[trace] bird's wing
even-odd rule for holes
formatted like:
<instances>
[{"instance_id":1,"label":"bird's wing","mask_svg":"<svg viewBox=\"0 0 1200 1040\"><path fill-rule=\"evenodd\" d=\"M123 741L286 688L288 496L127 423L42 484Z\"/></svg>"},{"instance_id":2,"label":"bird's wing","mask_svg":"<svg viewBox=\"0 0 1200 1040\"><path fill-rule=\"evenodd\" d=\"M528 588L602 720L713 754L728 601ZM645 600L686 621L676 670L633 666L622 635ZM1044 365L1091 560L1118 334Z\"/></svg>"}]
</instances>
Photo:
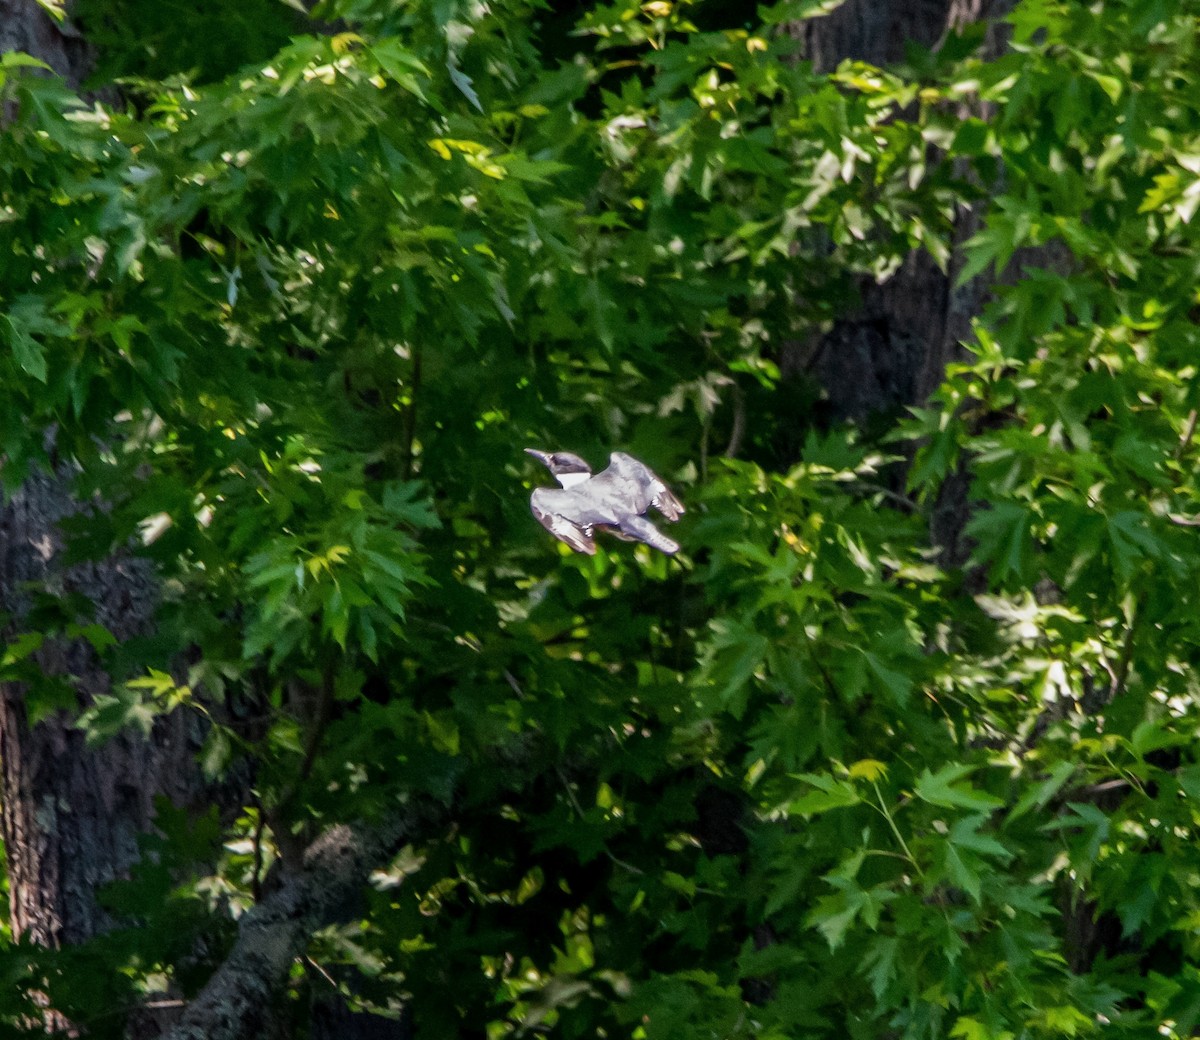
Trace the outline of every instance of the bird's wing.
<instances>
[{"instance_id":1,"label":"bird's wing","mask_svg":"<svg viewBox=\"0 0 1200 1040\"><path fill-rule=\"evenodd\" d=\"M643 542L649 546L668 555L673 555L680 549L680 545L657 529L654 524L643 516L630 516L623 520L619 531L613 530L618 536Z\"/></svg>"},{"instance_id":2,"label":"bird's wing","mask_svg":"<svg viewBox=\"0 0 1200 1040\"><path fill-rule=\"evenodd\" d=\"M610 466L621 475L630 478L646 488L649 501L647 505L651 505L671 521L677 521L685 511L683 505L656 474L637 459L623 452L615 452L610 455Z\"/></svg>"},{"instance_id":3,"label":"bird's wing","mask_svg":"<svg viewBox=\"0 0 1200 1040\"><path fill-rule=\"evenodd\" d=\"M577 552L595 555L596 549L590 531L574 523L561 514L547 507L538 490L531 496L531 510L536 519L555 537Z\"/></svg>"}]
</instances>

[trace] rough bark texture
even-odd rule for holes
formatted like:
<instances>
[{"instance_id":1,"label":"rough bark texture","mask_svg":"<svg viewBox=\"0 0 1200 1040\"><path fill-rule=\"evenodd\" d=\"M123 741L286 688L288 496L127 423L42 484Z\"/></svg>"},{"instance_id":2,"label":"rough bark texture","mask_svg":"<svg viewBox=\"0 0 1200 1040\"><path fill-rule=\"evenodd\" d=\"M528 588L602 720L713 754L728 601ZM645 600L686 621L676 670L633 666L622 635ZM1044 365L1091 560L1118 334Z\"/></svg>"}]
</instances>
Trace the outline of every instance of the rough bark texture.
<instances>
[{"instance_id":1,"label":"rough bark texture","mask_svg":"<svg viewBox=\"0 0 1200 1040\"><path fill-rule=\"evenodd\" d=\"M30 726L23 684L0 684L0 821L6 850L13 932L45 948L81 943L113 924L95 898L102 885L125 875L138 858L138 836L153 827L155 799L163 795L179 805L206 803L214 792L204 788L194 758L202 737L190 715L179 712L158 721L148 740L129 730L97 747L90 747L65 711ZM402 808L385 826L362 833L335 827L306 850L301 868L241 921L236 948L181 1018L171 1010L135 1014L127 1036L157 1037L168 1019L179 1019L171 1037L262 1038L281 1036L280 1000L292 966L319 928L344 918L371 871L433 817ZM19 632L38 591L81 596L95 606L95 619L121 640L147 631L153 623L157 583L146 561L119 554L99 564L62 566L58 522L78 509L65 478L35 474L0 511L0 610L14 618L12 629ZM35 654L40 672L72 682L81 707L109 689L109 678L86 641L51 641ZM335 994L316 1005L311 1035L346 1040L405 1040L407 1024L352 1011ZM49 1011L47 1029L71 1028Z\"/></svg>"},{"instance_id":2,"label":"rough bark texture","mask_svg":"<svg viewBox=\"0 0 1200 1040\"><path fill-rule=\"evenodd\" d=\"M781 373L785 379L813 376L825 391L833 419L857 421L925 399L939 383L947 361L954 357L960 339L969 331L969 315L960 322L952 321L959 309L948 276L942 273L927 253L913 251L893 277L881 284L867 277L859 281L861 306L835 323L833 328L814 342L791 344L781 357Z\"/></svg>"},{"instance_id":3,"label":"rough bark texture","mask_svg":"<svg viewBox=\"0 0 1200 1040\"><path fill-rule=\"evenodd\" d=\"M184 1014L181 1021L166 1036L168 1040L240 1040L278 1036L278 1019L274 1012L294 960L302 954L315 931L344 917L347 907L353 906L371 871L385 863L404 843L426 839L437 824L438 813L419 811L411 806L398 806L393 817L376 828L333 827L307 849L301 869L282 879L278 888L242 917L234 949ZM375 1016L355 1016L347 1022L357 1036L371 1035L401 1037L404 1031L403 1023L383 1023Z\"/></svg>"},{"instance_id":4,"label":"rough bark texture","mask_svg":"<svg viewBox=\"0 0 1200 1040\"><path fill-rule=\"evenodd\" d=\"M958 355L960 342L969 336L971 319L979 313L984 301L983 280L977 279L956 289L954 284L963 262L960 246L978 230L978 216L970 206L961 207L948 271L941 272L928 254L914 251L892 278L881 284L866 277L859 282L861 307L841 319L829 333L816 342L793 344L780 359L784 377L814 376L826 392L834 419L855 420L923 401L939 384L947 363ZM994 20L1011 6L1010 0L917 0L911 3L849 0L830 14L792 27L817 71L830 71L846 58L882 65L903 60L906 42L934 49L949 31L984 19L990 23L985 48L993 53L1003 45L1003 30Z\"/></svg>"},{"instance_id":5,"label":"rough bark texture","mask_svg":"<svg viewBox=\"0 0 1200 1040\"><path fill-rule=\"evenodd\" d=\"M0 818L7 855L12 925L16 934L49 948L84 941L109 925L108 918L96 903L96 888L124 874L138 857L137 836L150 827L158 794L182 803L195 796L197 770L180 766L192 760L193 745L184 715L161 720L149 741L129 732L92 749L64 711L30 726L23 684L0 684L0 760L4 769ZM13 619L12 628L19 632L37 589L57 595L80 595L95 606L95 619L122 641L148 629L157 599L154 577L145 561L119 555L101 563L62 567L57 523L75 508L63 478L41 475L31 477L10 502L0 508L0 608ZM109 688L109 678L89 645L81 640L50 640L35 656L44 674L65 679L75 688L81 707Z\"/></svg>"},{"instance_id":6,"label":"rough bark texture","mask_svg":"<svg viewBox=\"0 0 1200 1040\"><path fill-rule=\"evenodd\" d=\"M886 0L848 0L827 16L812 19L794 26L792 35L804 42L805 52L817 72L829 72L846 59L865 61L879 66L904 60L906 44L916 44L925 48L935 47L948 31L986 20L988 24L988 36L985 46L994 54L1002 44L1004 30L998 19L1012 7L1012 0Z\"/></svg>"},{"instance_id":7,"label":"rough bark texture","mask_svg":"<svg viewBox=\"0 0 1200 1040\"><path fill-rule=\"evenodd\" d=\"M163 721L148 741L128 733L102 747L90 749L64 712L30 726L23 685L0 685L0 826L5 842L13 932L44 947L82 942L110 923L95 901L98 886L124 874L137 857L137 836L150 825L156 795L186 799L195 773L179 765L191 761L183 720ZM99 565L62 566L58 522L75 511L66 474L32 476L13 499L0 508L0 607L11 619L9 633L20 630L37 590L61 595L78 594L94 606L95 618L121 640L147 629L156 603L154 577L145 562L119 555ZM58 25L32 0L0 0L0 53L19 49L43 60L74 86L87 75L91 60L88 47L67 21ZM50 641L37 653L36 662L47 675L69 678L81 706L108 689L109 679L85 641Z\"/></svg>"},{"instance_id":8,"label":"rough bark texture","mask_svg":"<svg viewBox=\"0 0 1200 1040\"><path fill-rule=\"evenodd\" d=\"M45 62L74 87L78 87L91 69L92 57L87 43L68 21L58 24L33 0L0 0L0 53L23 51Z\"/></svg>"},{"instance_id":9,"label":"rough bark texture","mask_svg":"<svg viewBox=\"0 0 1200 1040\"><path fill-rule=\"evenodd\" d=\"M877 0L848 0L827 16L812 19L794 26L794 34L805 43L806 56L812 61L816 72L829 72L845 59L861 60L880 65L903 60L905 43L912 41L928 48L940 39L945 30L952 0L916 0L885 2Z\"/></svg>"},{"instance_id":10,"label":"rough bark texture","mask_svg":"<svg viewBox=\"0 0 1200 1040\"><path fill-rule=\"evenodd\" d=\"M202 788L194 755L200 736L182 713L158 722L148 740L131 731L92 749L64 712L31 725L22 685L0 684L0 832L4 840L13 933L45 948L84 942L113 923L96 900L100 887L126 874L138 857L138 836L153 827L155 801L160 795L184 805L217 793ZM100 564L67 568L60 564L57 522L77 509L66 480L46 476L32 478L12 501L0 507L0 608L14 619L8 634L19 630L34 589L81 594L95 606L95 618L121 641L152 626L157 587L147 563L129 556L115 557ZM93 53L69 20L58 24L33 0L0 0L0 53L21 50L44 61L74 88L90 73ZM87 643L62 641L41 649L36 662L49 675L71 679L81 708L109 688L109 679ZM234 973L248 972L247 993L276 997L295 956L301 953L319 914L313 908L290 930L285 955L234 955ZM348 1010L339 996L324 1000L313 1021L313 1036L355 1040L406 1035L399 1024ZM191 1035L266 1036L273 1003L253 1000L241 1006L240 1030ZM233 992L220 986L231 975L228 970L219 974L185 1021L195 1021ZM172 1012L135 1014L129 1025L130 1037L156 1036ZM70 1024L48 1011L46 1029L68 1029ZM360 888L367 874L360 869L348 883ZM227 1022L239 1022L239 1012L224 1005Z\"/></svg>"},{"instance_id":11,"label":"rough bark texture","mask_svg":"<svg viewBox=\"0 0 1200 1040\"><path fill-rule=\"evenodd\" d=\"M14 929L41 945L81 942L109 923L95 902L96 887L128 870L137 855L136 835L152 825L155 794L186 802L196 795L190 738L181 721L163 721L147 741L128 734L92 750L64 717L29 726L21 687L0 687L0 754L3 804L0 820L7 849ZM338 919L377 866L400 844L430 833L430 818L402 807L382 831L335 828L312 845L299 868L242 919L233 952L168 1034L174 1040L238 1040L278 1035L276 1009L295 959L303 953L314 931ZM837 416L851 419L922 400L936 385L983 301L978 283L954 290L957 259L945 275L923 254L914 253L888 283L863 282L859 312L846 315L820 343L794 345L781 360L785 374L813 373L825 387ZM154 582L139 560L116 558L100 566L62 568L56 558L55 522L73 508L62 482L38 477L0 512L0 607L18 617L27 606L26 583L81 592L96 604L98 618L122 639L152 623ZM950 28L995 15L1008 4L980 0L849 0L832 15L794 27L818 70L829 70L847 57L883 64L902 59L905 40L933 47ZM77 86L89 67L88 47L69 26L57 26L32 0L0 0L0 52L21 49L41 58ZM107 689L107 679L86 645L64 644L45 649L41 662L50 674L74 676L82 703ZM351 1016L335 1002L314 1020L314 1034L333 1037L403 1036L403 1026L368 1016ZM938 543L951 545L961 530L961 515L949 515ZM957 236L959 243L975 232L977 216L964 208ZM949 509L961 514L966 494L955 492Z\"/></svg>"}]
</instances>

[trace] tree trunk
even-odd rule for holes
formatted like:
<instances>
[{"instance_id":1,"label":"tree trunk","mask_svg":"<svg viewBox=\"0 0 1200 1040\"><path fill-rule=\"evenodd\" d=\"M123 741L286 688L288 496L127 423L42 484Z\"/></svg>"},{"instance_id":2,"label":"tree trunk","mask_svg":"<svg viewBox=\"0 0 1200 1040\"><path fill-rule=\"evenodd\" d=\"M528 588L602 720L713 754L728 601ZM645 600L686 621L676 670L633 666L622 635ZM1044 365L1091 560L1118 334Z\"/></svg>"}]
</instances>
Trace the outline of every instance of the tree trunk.
<instances>
[{"instance_id":1,"label":"tree trunk","mask_svg":"<svg viewBox=\"0 0 1200 1040\"><path fill-rule=\"evenodd\" d=\"M16 51L22 51L42 60L74 87L78 87L91 70L92 58L89 46L68 20L58 25L34 0L0 0L0 54Z\"/></svg>"},{"instance_id":2,"label":"tree trunk","mask_svg":"<svg viewBox=\"0 0 1200 1040\"><path fill-rule=\"evenodd\" d=\"M31 725L21 684L0 684L0 828L5 842L14 933L48 948L85 941L111 924L95 898L100 885L126 874L138 855L137 836L152 827L157 795L187 805L203 793L193 758L195 740L182 716L160 720L147 740L131 731L93 749L63 711ZM914 252L893 278L881 285L864 280L859 311L845 316L819 343L791 346L781 359L785 376L812 372L825 387L837 416L853 420L924 399L936 385L983 301L978 287L952 289L958 254L945 274L923 253ZM58 557L57 521L75 511L65 480L43 476L31 478L13 500L0 508L0 605L19 631L32 603L29 587L82 595L96 606L96 619L123 640L153 625L156 581L146 562L122 555L99 564L65 568ZM850 0L831 15L793 27L818 70L829 70L848 57L883 64L902 59L905 40L933 47L952 26L993 14L986 0ZM39 57L77 87L90 65L88 46L68 24L56 25L33 0L0 0L0 52L19 49ZM86 643L65 641L44 646L36 660L48 674L72 679L81 706L108 690L109 678ZM210 986L213 1001L196 1005L178 1036L216 1035L204 1012L235 991L249 1022L271 1019L265 1000L275 989L252 990L236 956ZM403 1034L403 1026L349 1013L335 1001L315 1015L313 1035L352 1038ZM281 972L306 945L306 937L269 916L271 908L248 924L268 923L286 937L279 947ZM975 233L975 215L962 211L958 242ZM345 873L349 888L362 884L357 851ZM230 1037L258 1035L240 1020L228 1024ZM294 884L304 900L315 900L302 879ZM259 952L246 937L248 964ZM323 905L315 906L312 924L319 926Z\"/></svg>"},{"instance_id":3,"label":"tree trunk","mask_svg":"<svg viewBox=\"0 0 1200 1040\"><path fill-rule=\"evenodd\" d=\"M815 72L830 72L846 59L865 61L875 65L885 65L903 60L905 44L911 42L927 47L933 46L944 34L954 0L848 0L828 15L793 25L793 35L804 42L806 57L813 62Z\"/></svg>"},{"instance_id":4,"label":"tree trunk","mask_svg":"<svg viewBox=\"0 0 1200 1040\"><path fill-rule=\"evenodd\" d=\"M31 722L30 688L22 682L0 683L0 816L13 935L47 949L83 943L114 923L97 898L102 887L126 875L139 858L138 838L153 826L156 799L163 796L180 805L194 802L203 789L194 754L200 735L182 712L156 722L149 739L130 729L98 747L88 747L84 734L74 723L75 711L57 709ZM91 615L77 620L102 624L119 642L149 631L157 602L157 580L148 562L123 553L102 562L64 566L59 521L78 512L67 467L56 474L34 474L0 509L0 610L7 616L6 638L25 632L40 635L41 622L29 617L40 597L73 598L91 605ZM0 53L22 51L42 60L76 89L90 72L93 54L69 20L58 24L33 0L0 0ZM48 637L30 659L43 676L58 684L79 711L110 690L111 681L95 651L85 640ZM130 1036L154 1036L160 1031L152 1015L138 1014ZM50 1008L43 1019L47 1031L75 1031Z\"/></svg>"},{"instance_id":5,"label":"tree trunk","mask_svg":"<svg viewBox=\"0 0 1200 1040\"><path fill-rule=\"evenodd\" d=\"M816 342L792 344L781 357L781 370L785 377L814 376L826 392L834 419L860 421L871 415L922 402L940 383L947 363L955 358L985 300L984 281L978 278L956 289L954 284L964 261L960 247L978 230L978 216L971 206L960 207L948 270L941 271L927 252L914 250L893 277L882 283L864 277L859 284L861 306ZM990 24L983 48L993 55L1004 45L1003 26L996 21L1011 5L1010 0L849 0L830 14L792 26L792 34L804 44L804 52L817 71L829 72L845 60L861 60L878 66L903 61L906 43L935 49L948 32L985 19Z\"/></svg>"},{"instance_id":6,"label":"tree trunk","mask_svg":"<svg viewBox=\"0 0 1200 1040\"><path fill-rule=\"evenodd\" d=\"M56 709L31 724L25 683L0 683L0 832L3 836L13 935L49 949L84 942L113 923L96 898L101 886L125 875L138 857L138 837L152 826L155 799L160 795L184 804L200 789L185 715L158 721L149 740L130 730L99 747L88 747L70 712ZM58 523L80 509L71 497L69 473L33 475L0 510L0 609L8 616L7 637L41 626L28 617L41 595L90 603L94 616L78 619L105 626L120 641L148 631L157 601L155 576L147 562L122 553L98 564L63 565ZM20 50L40 59L77 88L91 67L90 49L68 21L58 24L33 0L0 0L0 52ZM87 641L50 636L32 656L34 665L82 708L110 689L110 679ZM67 1027L51 1010L45 1018L48 1030Z\"/></svg>"},{"instance_id":7,"label":"tree trunk","mask_svg":"<svg viewBox=\"0 0 1200 1040\"><path fill-rule=\"evenodd\" d=\"M40 946L53 948L85 942L113 924L96 899L101 886L126 875L139 856L138 837L153 825L156 798L164 796L181 805L193 801L201 789L199 772L193 763L197 734L188 733L190 717L181 712L157 721L148 740L130 729L101 745L89 748L70 711L56 710L32 725L29 718L29 688L23 683L0 683L0 824L7 861L13 934ZM121 641L149 630L157 600L155 577L146 561L118 554L99 564L62 565L57 523L76 509L65 477L37 474L0 509L0 607L10 619L9 637L40 624L27 619L39 596L75 597L92 605L95 617L79 619L82 623L99 622ZM110 680L91 645L84 640L48 637L32 658L42 675L73 693L81 709L109 690ZM47 1029L70 1028L51 1009L46 1016Z\"/></svg>"},{"instance_id":8,"label":"tree trunk","mask_svg":"<svg viewBox=\"0 0 1200 1040\"><path fill-rule=\"evenodd\" d=\"M240 806L238 794L206 788L194 758L201 737L194 718L180 712L157 721L148 739L129 729L98 747L89 747L71 712L59 710L31 723L25 684L0 683L0 822L10 894L10 917L14 935L48 949L83 943L114 924L97 899L102 886L126 875L139 857L138 837L153 828L156 799L164 796L178 805L207 804L215 798ZM55 595L80 595L94 606L95 618L120 641L151 629L158 590L148 562L123 553L100 563L66 567L61 563L58 521L78 511L65 476L36 475L0 511L0 608L11 618L8 636L27 630L26 618L39 590ZM19 50L43 60L75 89L86 79L92 65L92 50L68 20L58 24L33 0L0 0L0 53ZM42 673L72 686L80 710L110 689L110 678L85 640L47 640L32 658ZM406 1025L350 1011L338 995L316 1003L312 1031L315 1037L336 1035L342 1040L407 1035ZM129 1036L157 1036L176 1015L139 1012L130 1019ZM51 1010L44 1017L47 1030L71 1030L71 1026ZM270 1017L270 1008L260 1005L259 1014Z\"/></svg>"}]
</instances>

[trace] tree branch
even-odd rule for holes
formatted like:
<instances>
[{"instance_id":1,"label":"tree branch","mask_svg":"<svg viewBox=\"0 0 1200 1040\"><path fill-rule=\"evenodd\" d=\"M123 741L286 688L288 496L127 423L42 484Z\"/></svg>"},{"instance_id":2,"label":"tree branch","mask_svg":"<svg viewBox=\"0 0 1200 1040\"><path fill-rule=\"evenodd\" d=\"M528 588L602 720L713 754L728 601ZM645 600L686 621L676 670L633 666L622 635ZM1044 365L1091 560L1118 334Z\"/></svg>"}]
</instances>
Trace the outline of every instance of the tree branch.
<instances>
[{"instance_id":1,"label":"tree branch","mask_svg":"<svg viewBox=\"0 0 1200 1040\"><path fill-rule=\"evenodd\" d=\"M733 380L731 397L733 409L733 419L729 442L724 453L725 458L736 458L741 448L746 428L745 393L737 382Z\"/></svg>"},{"instance_id":2,"label":"tree branch","mask_svg":"<svg viewBox=\"0 0 1200 1040\"><path fill-rule=\"evenodd\" d=\"M278 1004L294 960L303 954L314 932L337 920L365 884L371 871L388 860L401 845L429 835L443 814L406 804L385 824L373 827L336 825L308 846L300 870L285 878L279 888L240 918L237 939L228 957L189 1006L177 1025L165 1034L165 1040L245 1040L272 1035Z\"/></svg>"}]
</instances>

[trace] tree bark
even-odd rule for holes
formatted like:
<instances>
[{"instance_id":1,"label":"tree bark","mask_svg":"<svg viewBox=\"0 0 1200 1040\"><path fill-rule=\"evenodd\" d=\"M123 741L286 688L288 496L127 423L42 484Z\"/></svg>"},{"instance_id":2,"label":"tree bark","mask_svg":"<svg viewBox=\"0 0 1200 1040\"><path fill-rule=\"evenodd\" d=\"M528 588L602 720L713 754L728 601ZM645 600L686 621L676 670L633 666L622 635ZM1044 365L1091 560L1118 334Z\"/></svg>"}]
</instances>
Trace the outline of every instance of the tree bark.
<instances>
[{"instance_id":1,"label":"tree bark","mask_svg":"<svg viewBox=\"0 0 1200 1040\"><path fill-rule=\"evenodd\" d=\"M101 746L89 747L69 712L59 711L31 726L24 683L0 683L0 820L6 851L13 933L47 948L83 942L112 924L95 899L99 886L125 875L138 856L137 837L153 824L155 797L163 795L183 805L199 790L198 770L191 768L195 743L182 713L158 721L149 740L129 730ZM71 498L65 476L40 474L32 476L0 510L0 607L12 620L9 635L21 631L38 594L81 597L95 608L94 619L121 641L149 630L157 600L155 578L147 562L122 553L100 563L65 567L60 558L59 522L78 508ZM33 657L40 672L74 688L80 708L110 689L110 678L87 641L49 638Z\"/></svg>"},{"instance_id":2,"label":"tree bark","mask_svg":"<svg viewBox=\"0 0 1200 1040\"><path fill-rule=\"evenodd\" d=\"M954 286L964 261L961 246L980 229L976 208L964 204L959 210L948 269L943 273L927 252L914 250L893 277L881 283L867 277L859 281L860 306L816 341L792 344L782 352L781 370L785 378L815 378L826 393L833 419L855 421L924 401L940 383L947 364L960 354L960 343L970 336L971 322L985 303L985 279L975 279L962 286ZM949 32L983 20L988 23L983 52L994 56L1004 47L1007 34L999 19L1011 6L1011 0L849 0L829 14L790 27L816 71L830 72L845 60L858 60L881 66L904 60L906 44L935 49Z\"/></svg>"},{"instance_id":3,"label":"tree bark","mask_svg":"<svg viewBox=\"0 0 1200 1040\"><path fill-rule=\"evenodd\" d=\"M217 793L205 787L194 758L203 735L183 711L158 719L148 739L128 729L98 747L90 747L68 711L29 725L23 684L0 684L0 760L3 766L0 818L6 850L13 933L49 949L84 942L114 924L96 899L102 885L126 875L139 857L138 836L154 827L155 800L162 795L178 805L207 804ZM429 834L440 813L401 806L390 819L374 828L333 827L306 849L299 869L283 872L274 891L242 918L235 947L200 994L179 1017L177 1010L139 1011L130 1019L128 1036L154 1037L174 1018L173 1038L267 1038L285 1035L280 1005L291 967L319 928L343 919L374 868L382 866L401 844ZM78 509L65 478L37 473L0 510L0 609L12 616L19 631L38 590L83 597L95 607L95 619L120 640L147 632L153 624L157 585L147 561L119 553L100 563L63 567L57 523ZM81 640L48 641L35 655L38 671L73 684L82 707L109 689L110 679L88 643ZM310 1035L348 1040L406 1040L408 1023L352 1011L337 993L316 1004ZM74 1031L52 1008L46 1015L47 1031Z\"/></svg>"},{"instance_id":4,"label":"tree bark","mask_svg":"<svg viewBox=\"0 0 1200 1040\"><path fill-rule=\"evenodd\" d=\"M828 15L796 24L792 34L804 42L806 57L813 62L815 72L830 72L846 59L865 61L879 66L903 60L905 43L913 42L931 48L945 32L953 0L848 0Z\"/></svg>"},{"instance_id":5,"label":"tree bark","mask_svg":"<svg viewBox=\"0 0 1200 1040\"><path fill-rule=\"evenodd\" d=\"M0 0L0 54L16 51L22 51L42 60L74 88L78 87L90 72L92 65L92 55L87 43L68 20L58 24L33 0Z\"/></svg>"},{"instance_id":6,"label":"tree bark","mask_svg":"<svg viewBox=\"0 0 1200 1040\"><path fill-rule=\"evenodd\" d=\"M84 942L112 924L96 900L99 887L125 874L138 857L138 836L152 826L155 798L161 795L185 803L200 788L186 719L182 715L157 722L149 739L128 731L100 747L89 747L67 711L57 711L31 725L23 683L0 683L0 831L3 835L10 892L10 914L14 935L49 948ZM157 599L155 577L147 562L122 553L100 563L64 566L59 522L80 509L70 494L70 475L66 466L56 474L34 474L0 510L0 607L9 618L8 636L21 631L38 594L81 597L94 608L94 618L120 641L146 631L151 624ZM0 0L0 53L20 49L42 60L75 87L83 81L91 67L90 49L68 21L57 23L33 0ZM109 689L110 680L95 652L83 639L48 639L33 657L40 671L73 689L80 709Z\"/></svg>"},{"instance_id":7,"label":"tree bark","mask_svg":"<svg viewBox=\"0 0 1200 1040\"><path fill-rule=\"evenodd\" d=\"M367 882L370 872L383 864L407 842L420 842L433 832L441 813L408 805L398 807L388 820L374 828L339 825L330 829L306 850L301 868L280 881L279 887L240 919L236 946L202 991L189 1005L180 1022L166 1035L167 1040L242 1040L277 1036L279 1026L273 1013L294 960L302 954L316 930L341 919ZM342 1017L342 1022L352 1031L342 1036L403 1036L407 1031L404 1024L368 1015Z\"/></svg>"},{"instance_id":8,"label":"tree bark","mask_svg":"<svg viewBox=\"0 0 1200 1040\"><path fill-rule=\"evenodd\" d=\"M31 726L21 685L0 685L0 827L7 851L13 932L46 947L83 942L112 924L95 899L99 886L126 873L138 857L137 836L153 826L156 795L186 805L203 793L194 764L195 739L182 716L159 721L148 739L126 732L103 746L91 748L64 712ZM291 969L315 930L332 921L397 845L430 831L419 813L403 808L382 830L370 832L337 827L312 845L302 867L242 918L234 950L170 1033L172 1040L267 1037L279 1029L274 1013ZM958 251L947 273L940 272L926 254L914 252L888 283L863 282L859 311L845 316L821 342L790 347L781 359L785 376L812 371L826 388L837 417L853 420L924 399L937 384L984 299L977 283L954 290ZM144 561L121 555L99 564L65 568L59 557L58 521L75 510L64 479L39 475L0 510L0 607L18 620L30 610L29 586L82 594L95 605L98 620L123 640L153 625L156 582ZM905 40L932 47L953 27L994 14L999 5L982 0L850 0L831 15L794 27L816 69L827 71L848 57L883 64L902 59ZM0 52L19 49L41 58L75 87L84 80L90 66L90 50L69 24L58 25L32 0L0 0ZM81 706L108 689L108 677L87 644L62 642L44 647L37 661L48 674L73 679ZM387 1032L375 1015L345 1019L340 1007L331 1018L344 1039ZM959 244L974 233L976 216L964 208L957 237Z\"/></svg>"},{"instance_id":9,"label":"tree bark","mask_svg":"<svg viewBox=\"0 0 1200 1040\"><path fill-rule=\"evenodd\" d=\"M241 804L229 790L215 791L205 786L194 758L201 738L193 718L182 712L158 720L148 738L129 730L93 748L65 710L31 724L23 684L0 683L0 821L10 893L10 917L14 935L49 949L85 942L114 924L97 899L102 886L126 875L139 857L138 837L154 827L155 801L162 796L181 806L214 799ZM80 594L95 607L95 619L121 641L151 629L158 590L148 562L123 553L97 564L63 567L58 522L77 511L66 474L32 476L12 499L0 507L0 608L12 618L8 635L21 631L36 589L56 594ZM33 0L0 0L0 53L20 50L44 61L74 89L83 83L92 68L92 50L70 21L56 22ZM269 1028L274 1004L257 998L275 995L310 937L311 910L292 926L278 956L262 951L245 959L235 949L232 972L259 971L259 988L255 991L249 974L242 981L251 1000L241 1006L241 1030L190 1035L261 1036ZM42 673L73 685L80 710L110 689L110 679L93 650L82 640L48 641L33 658ZM383 1022L389 1036L404 1036L408 1027L351 1010L335 995L314 1015L313 1036L333 1035L326 1026L331 1021L340 1040L379 1038ZM130 1036L158 1036L171 1014L141 1011L130 1018ZM225 966L186 1021L195 1021L214 1007L213 993L229 997L230 965ZM44 1017L47 1031L70 1030L70 1025L49 1009ZM367 872L358 869L342 885L363 885ZM337 836L329 836L316 863L323 863ZM327 868L315 875L333 884ZM359 852L379 852L370 841ZM316 894L297 897L313 903Z\"/></svg>"}]
</instances>

